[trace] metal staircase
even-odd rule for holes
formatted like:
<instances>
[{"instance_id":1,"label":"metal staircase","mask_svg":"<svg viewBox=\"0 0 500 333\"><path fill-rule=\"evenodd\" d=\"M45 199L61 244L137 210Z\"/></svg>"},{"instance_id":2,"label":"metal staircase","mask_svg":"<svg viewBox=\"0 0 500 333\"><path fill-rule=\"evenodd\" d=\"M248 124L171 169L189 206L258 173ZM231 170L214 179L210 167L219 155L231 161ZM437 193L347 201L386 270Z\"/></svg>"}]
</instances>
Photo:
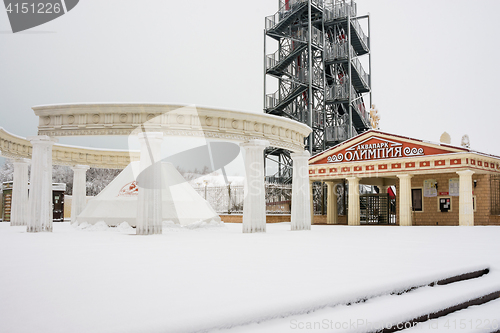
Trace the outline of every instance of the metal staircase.
<instances>
[{"instance_id":1,"label":"metal staircase","mask_svg":"<svg viewBox=\"0 0 500 333\"><path fill-rule=\"evenodd\" d=\"M264 95L264 109L266 113L287 117L309 125L314 130L305 142L306 149L315 154L369 129L370 121L364 102L365 95L369 93L371 105L371 83L370 70L366 71L359 57L366 55L370 58L369 16L357 16L357 6L354 1L340 0L279 0L279 10L273 15L266 17L265 22L264 52L265 56ZM291 160L289 154L281 150L271 149L266 151L266 157L278 165L278 172L271 176L273 180L290 181ZM278 46L274 53L267 53L267 38L273 39ZM271 94L267 92L268 80L275 80L279 89ZM367 19L368 35L364 31L361 22Z\"/></svg>"}]
</instances>

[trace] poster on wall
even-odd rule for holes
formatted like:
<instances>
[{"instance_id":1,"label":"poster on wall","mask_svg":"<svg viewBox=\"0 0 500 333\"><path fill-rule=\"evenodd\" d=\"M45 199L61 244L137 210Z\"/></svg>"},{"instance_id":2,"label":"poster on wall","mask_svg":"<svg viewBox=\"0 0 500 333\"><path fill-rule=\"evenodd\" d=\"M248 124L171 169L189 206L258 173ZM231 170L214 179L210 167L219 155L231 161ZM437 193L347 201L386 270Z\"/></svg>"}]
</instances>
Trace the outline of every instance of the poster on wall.
<instances>
[{"instance_id":1,"label":"poster on wall","mask_svg":"<svg viewBox=\"0 0 500 333\"><path fill-rule=\"evenodd\" d=\"M452 196L459 196L459 178L452 178L454 179L449 179L449 195Z\"/></svg>"},{"instance_id":2,"label":"poster on wall","mask_svg":"<svg viewBox=\"0 0 500 333\"><path fill-rule=\"evenodd\" d=\"M437 192L436 183L435 179L427 179L429 180L424 180L424 197L435 197L437 196Z\"/></svg>"}]
</instances>

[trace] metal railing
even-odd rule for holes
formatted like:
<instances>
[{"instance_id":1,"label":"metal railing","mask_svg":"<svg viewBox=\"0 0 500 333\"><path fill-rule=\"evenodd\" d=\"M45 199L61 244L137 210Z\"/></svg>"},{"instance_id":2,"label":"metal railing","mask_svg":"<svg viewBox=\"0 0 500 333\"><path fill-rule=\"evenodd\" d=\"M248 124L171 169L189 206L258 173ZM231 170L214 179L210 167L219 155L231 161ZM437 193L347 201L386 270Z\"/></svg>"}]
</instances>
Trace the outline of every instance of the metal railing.
<instances>
[{"instance_id":1,"label":"metal railing","mask_svg":"<svg viewBox=\"0 0 500 333\"><path fill-rule=\"evenodd\" d=\"M309 0L289 0L288 2L285 0L280 0L280 9L273 15L266 17L266 30L270 30L274 28L278 24L282 21L290 16L295 12L297 8L301 7L303 4L307 4ZM323 8L323 0L311 0L311 3L319 8Z\"/></svg>"},{"instance_id":2,"label":"metal railing","mask_svg":"<svg viewBox=\"0 0 500 333\"><path fill-rule=\"evenodd\" d=\"M333 61L333 60L346 59L349 57L349 50L351 58L357 57L356 53L351 45L347 42L342 42L344 43L336 44L331 44L326 47L326 60Z\"/></svg>"},{"instance_id":3,"label":"metal railing","mask_svg":"<svg viewBox=\"0 0 500 333\"><path fill-rule=\"evenodd\" d=\"M277 51L271 54L266 55L266 70L267 70L274 67L278 64L280 59L279 50L277 50Z\"/></svg>"},{"instance_id":4,"label":"metal railing","mask_svg":"<svg viewBox=\"0 0 500 333\"><path fill-rule=\"evenodd\" d=\"M348 134L348 124L343 124L345 125L342 125L331 127L326 128L326 141L331 142L340 142L349 139ZM357 132L354 127L351 128L353 135L353 136L357 135Z\"/></svg>"},{"instance_id":5,"label":"metal railing","mask_svg":"<svg viewBox=\"0 0 500 333\"><path fill-rule=\"evenodd\" d=\"M319 111L313 111L313 126L322 128L324 125L324 113Z\"/></svg>"},{"instance_id":6,"label":"metal railing","mask_svg":"<svg viewBox=\"0 0 500 333\"><path fill-rule=\"evenodd\" d=\"M288 50L288 54L280 55L279 50L271 54L266 55L266 69L270 69L278 65L282 61L286 59L289 55L295 51L295 49ZM307 43L308 37L308 29L306 28L292 29L290 28L287 35L296 40L302 42ZM312 36L311 43L317 47L322 48L324 43L324 35L322 31L314 27L312 29Z\"/></svg>"},{"instance_id":7,"label":"metal railing","mask_svg":"<svg viewBox=\"0 0 500 333\"><path fill-rule=\"evenodd\" d=\"M244 196L244 185L224 185L222 186L194 186L195 191L210 204L213 209L219 214L243 214ZM265 183L266 199L266 214L290 214L290 207L292 191L292 186L289 184L279 184Z\"/></svg>"},{"instance_id":8,"label":"metal railing","mask_svg":"<svg viewBox=\"0 0 500 333\"><path fill-rule=\"evenodd\" d=\"M345 82L340 84L335 84L331 86L328 86L326 90L326 100L332 101L341 100L347 100L351 91L354 92L355 91L354 87L351 86L351 90L349 88L349 81L345 79Z\"/></svg>"},{"instance_id":9,"label":"metal railing","mask_svg":"<svg viewBox=\"0 0 500 333\"><path fill-rule=\"evenodd\" d=\"M350 21L352 22L355 31L356 31L358 35L364 44L365 48L368 48L368 38L364 32L358 20L356 19Z\"/></svg>"},{"instance_id":10,"label":"metal railing","mask_svg":"<svg viewBox=\"0 0 500 333\"><path fill-rule=\"evenodd\" d=\"M279 97L279 93L277 90L277 92L269 94L266 95L266 109L270 109L274 108L279 104L279 100L278 95Z\"/></svg>"},{"instance_id":11,"label":"metal railing","mask_svg":"<svg viewBox=\"0 0 500 333\"><path fill-rule=\"evenodd\" d=\"M357 5L355 2L351 1L350 3L342 3L336 4L335 6L331 5L326 7L330 7L324 11L325 19L325 21L331 21L336 19L347 18L348 16L355 17L357 16Z\"/></svg>"},{"instance_id":12,"label":"metal railing","mask_svg":"<svg viewBox=\"0 0 500 333\"><path fill-rule=\"evenodd\" d=\"M284 35L288 36L293 39L302 42L307 43L308 39L308 27L296 28L289 27L283 31ZM324 35L322 31L315 27L312 27L311 40L311 44L320 48L322 48L324 43Z\"/></svg>"},{"instance_id":13,"label":"metal railing","mask_svg":"<svg viewBox=\"0 0 500 333\"><path fill-rule=\"evenodd\" d=\"M287 4L290 8L292 9L298 5L303 4L301 3L306 3L309 1L307 0L288 0L288 5L287 2L287 0L280 0L279 4L280 8L286 8ZM319 7L322 7L323 5L324 0L312 0L311 3Z\"/></svg>"},{"instance_id":14,"label":"metal railing","mask_svg":"<svg viewBox=\"0 0 500 333\"><path fill-rule=\"evenodd\" d=\"M358 58L353 58L352 61L352 63L359 75L362 81L364 81L365 86L369 86L369 74L366 73Z\"/></svg>"},{"instance_id":15,"label":"metal railing","mask_svg":"<svg viewBox=\"0 0 500 333\"><path fill-rule=\"evenodd\" d=\"M356 99L358 100L353 101L352 106L354 110L358 113L365 123L367 125L371 124L370 123L370 115L361 99Z\"/></svg>"}]
</instances>

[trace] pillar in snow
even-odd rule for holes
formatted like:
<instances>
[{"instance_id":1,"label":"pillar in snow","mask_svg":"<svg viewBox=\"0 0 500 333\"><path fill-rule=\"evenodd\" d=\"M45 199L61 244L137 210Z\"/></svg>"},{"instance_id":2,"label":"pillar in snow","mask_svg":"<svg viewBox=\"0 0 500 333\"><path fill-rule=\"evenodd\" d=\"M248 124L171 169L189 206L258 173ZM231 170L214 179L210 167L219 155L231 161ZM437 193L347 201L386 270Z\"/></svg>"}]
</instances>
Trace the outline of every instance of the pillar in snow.
<instances>
[{"instance_id":1,"label":"pillar in snow","mask_svg":"<svg viewBox=\"0 0 500 333\"><path fill-rule=\"evenodd\" d=\"M327 224L337 224L338 215L337 204L337 194L336 187L338 184L337 182L333 182L329 181L325 184L327 184Z\"/></svg>"},{"instance_id":2,"label":"pillar in snow","mask_svg":"<svg viewBox=\"0 0 500 333\"><path fill-rule=\"evenodd\" d=\"M71 223L75 223L78 216L83 210L86 204L86 172L90 167L86 165L76 165L71 168L74 173L73 180L73 184L71 210Z\"/></svg>"},{"instance_id":3,"label":"pillar in snow","mask_svg":"<svg viewBox=\"0 0 500 333\"><path fill-rule=\"evenodd\" d=\"M310 181L309 183L309 187L310 199L309 197L310 204L310 208L311 224L314 224L314 198L313 185L313 181Z\"/></svg>"},{"instance_id":4,"label":"pillar in snow","mask_svg":"<svg viewBox=\"0 0 500 333\"><path fill-rule=\"evenodd\" d=\"M310 153L307 150L299 153L292 153L291 157L293 161L292 197L291 216L291 230L311 230L310 195L308 161L310 157Z\"/></svg>"},{"instance_id":5,"label":"pillar in snow","mask_svg":"<svg viewBox=\"0 0 500 333\"><path fill-rule=\"evenodd\" d=\"M16 159L13 164L14 164L13 184L12 194L11 215L11 226L26 226L27 224L29 207L28 196L28 166L30 161L27 159Z\"/></svg>"},{"instance_id":6,"label":"pillar in snow","mask_svg":"<svg viewBox=\"0 0 500 333\"><path fill-rule=\"evenodd\" d=\"M141 235L158 234L162 234L162 185L161 162L161 145L163 141L163 133L159 132L145 132L138 135L141 147L140 158L140 173L137 179L138 191L138 203L136 229L136 234Z\"/></svg>"},{"instance_id":7,"label":"pillar in snow","mask_svg":"<svg viewBox=\"0 0 500 333\"><path fill-rule=\"evenodd\" d=\"M473 198L472 188L472 176L474 173L474 171L469 170L459 171L457 173L459 176L459 226L474 226Z\"/></svg>"},{"instance_id":8,"label":"pillar in snow","mask_svg":"<svg viewBox=\"0 0 500 333\"><path fill-rule=\"evenodd\" d=\"M355 177L347 177L348 185L348 225L360 225L360 208L359 185L359 178Z\"/></svg>"},{"instance_id":9,"label":"pillar in snow","mask_svg":"<svg viewBox=\"0 0 500 333\"><path fill-rule=\"evenodd\" d=\"M31 176L29 200L29 217L27 223L27 231L30 232L52 231L53 212L52 203L52 147L56 140L47 136L41 136L27 137L32 144Z\"/></svg>"},{"instance_id":10,"label":"pillar in snow","mask_svg":"<svg viewBox=\"0 0 500 333\"><path fill-rule=\"evenodd\" d=\"M398 192L399 197L400 215L399 217L400 221L400 226L412 226L412 212L411 205L412 207L411 196L411 181L412 175L408 174L396 175L400 179L399 194Z\"/></svg>"},{"instance_id":11,"label":"pillar in snow","mask_svg":"<svg viewBox=\"0 0 500 333\"><path fill-rule=\"evenodd\" d=\"M269 141L254 139L240 145L244 149L245 155L245 162L246 180L244 190L243 225L243 233L266 232L266 212L265 191L264 180L265 182L264 161L264 149L269 146Z\"/></svg>"}]
</instances>

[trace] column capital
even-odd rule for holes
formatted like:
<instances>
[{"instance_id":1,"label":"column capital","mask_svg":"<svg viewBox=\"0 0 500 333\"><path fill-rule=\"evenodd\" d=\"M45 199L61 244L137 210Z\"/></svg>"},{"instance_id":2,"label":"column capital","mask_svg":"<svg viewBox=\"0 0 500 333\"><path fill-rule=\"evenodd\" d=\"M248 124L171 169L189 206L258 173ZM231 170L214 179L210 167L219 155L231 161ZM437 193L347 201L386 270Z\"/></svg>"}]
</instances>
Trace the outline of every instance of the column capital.
<instances>
[{"instance_id":1,"label":"column capital","mask_svg":"<svg viewBox=\"0 0 500 333\"><path fill-rule=\"evenodd\" d=\"M26 158L17 158L13 160L13 163L16 164L30 164L31 162L31 160Z\"/></svg>"},{"instance_id":2,"label":"column capital","mask_svg":"<svg viewBox=\"0 0 500 333\"><path fill-rule=\"evenodd\" d=\"M70 167L73 171L81 170L85 170L85 171L91 168L89 167L91 166L85 165L75 165Z\"/></svg>"},{"instance_id":3,"label":"column capital","mask_svg":"<svg viewBox=\"0 0 500 333\"><path fill-rule=\"evenodd\" d=\"M400 179L409 179L413 177L413 175L411 174L398 174L400 175L395 175Z\"/></svg>"},{"instance_id":4,"label":"column capital","mask_svg":"<svg viewBox=\"0 0 500 333\"><path fill-rule=\"evenodd\" d=\"M346 177L346 179L349 183L353 182L357 182L355 181L359 182L360 178L358 177L353 176L351 177Z\"/></svg>"},{"instance_id":5,"label":"column capital","mask_svg":"<svg viewBox=\"0 0 500 333\"><path fill-rule=\"evenodd\" d=\"M45 135L39 135L37 136L31 136L27 137L27 141L28 139L32 144L35 143L43 143L52 145L59 141L57 140L59 139Z\"/></svg>"},{"instance_id":6,"label":"column capital","mask_svg":"<svg viewBox=\"0 0 500 333\"><path fill-rule=\"evenodd\" d=\"M250 148L254 147L256 148L258 147L263 149L269 146L270 144L271 143L267 140L256 139L252 139L240 144L241 147L246 148Z\"/></svg>"},{"instance_id":7,"label":"column capital","mask_svg":"<svg viewBox=\"0 0 500 333\"><path fill-rule=\"evenodd\" d=\"M463 170L455 172L460 176L472 176L475 172L471 170Z\"/></svg>"}]
</instances>

